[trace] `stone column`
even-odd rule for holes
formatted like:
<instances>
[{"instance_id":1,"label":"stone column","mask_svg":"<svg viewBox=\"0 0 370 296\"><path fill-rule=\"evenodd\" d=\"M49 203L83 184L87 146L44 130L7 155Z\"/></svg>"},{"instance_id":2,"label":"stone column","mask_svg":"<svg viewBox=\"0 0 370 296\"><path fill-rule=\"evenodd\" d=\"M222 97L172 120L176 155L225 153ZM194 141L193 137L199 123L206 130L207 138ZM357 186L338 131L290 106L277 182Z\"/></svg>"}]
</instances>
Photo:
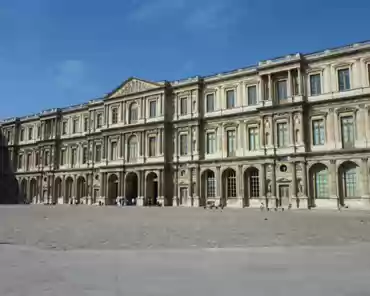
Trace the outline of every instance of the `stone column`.
<instances>
[{"instance_id":1,"label":"stone column","mask_svg":"<svg viewBox=\"0 0 370 296\"><path fill-rule=\"evenodd\" d=\"M189 207L193 205L193 200L192 187L193 179L192 168L189 168L188 171L188 196L186 204L186 206L190 206Z\"/></svg>"},{"instance_id":2,"label":"stone column","mask_svg":"<svg viewBox=\"0 0 370 296\"><path fill-rule=\"evenodd\" d=\"M163 177L163 171L161 168L158 172L158 201L164 206L166 202L165 202L164 198L163 189L164 178Z\"/></svg>"},{"instance_id":3,"label":"stone column","mask_svg":"<svg viewBox=\"0 0 370 296\"><path fill-rule=\"evenodd\" d=\"M366 158L362 158L362 174L361 176L363 188L362 193L362 198L369 199L369 174L368 163L368 159Z\"/></svg>"},{"instance_id":4,"label":"stone column","mask_svg":"<svg viewBox=\"0 0 370 296\"><path fill-rule=\"evenodd\" d=\"M272 88L272 79L271 74L268 74L268 83L269 89L268 100L272 101L272 93L273 95Z\"/></svg>"},{"instance_id":5,"label":"stone column","mask_svg":"<svg viewBox=\"0 0 370 296\"><path fill-rule=\"evenodd\" d=\"M196 179L195 188L194 192L195 196L193 196L193 206L195 207L199 207L200 205L200 190L201 182L200 171L200 167L198 166L195 168L196 172Z\"/></svg>"},{"instance_id":6,"label":"stone column","mask_svg":"<svg viewBox=\"0 0 370 296\"><path fill-rule=\"evenodd\" d=\"M258 101L260 102L264 100L265 99L264 94L264 83L263 76L260 76L258 87L259 91L258 92Z\"/></svg>"},{"instance_id":7,"label":"stone column","mask_svg":"<svg viewBox=\"0 0 370 296\"><path fill-rule=\"evenodd\" d=\"M337 183L338 177L336 165L336 161L334 160L330 160L330 198L333 199L337 200L338 206L339 206L338 194L337 191Z\"/></svg>"},{"instance_id":8,"label":"stone column","mask_svg":"<svg viewBox=\"0 0 370 296\"><path fill-rule=\"evenodd\" d=\"M259 173L259 177L260 185L259 183L260 189L260 202L265 204L266 206L266 168L265 164L261 164L260 167Z\"/></svg>"},{"instance_id":9,"label":"stone column","mask_svg":"<svg viewBox=\"0 0 370 296\"><path fill-rule=\"evenodd\" d=\"M73 191L72 196L73 204L75 204L77 197L77 175L74 175L73 178Z\"/></svg>"},{"instance_id":10,"label":"stone column","mask_svg":"<svg viewBox=\"0 0 370 296\"><path fill-rule=\"evenodd\" d=\"M297 69L298 83L298 95L302 95L302 84L301 69L299 68Z\"/></svg>"},{"instance_id":11,"label":"stone column","mask_svg":"<svg viewBox=\"0 0 370 296\"><path fill-rule=\"evenodd\" d=\"M293 113L290 113L289 117L289 121L290 135L290 145L294 146L295 142L294 139L295 135L294 130L294 120Z\"/></svg>"},{"instance_id":12,"label":"stone column","mask_svg":"<svg viewBox=\"0 0 370 296\"><path fill-rule=\"evenodd\" d=\"M292 181L292 193L291 197L290 202L289 202L292 207L297 207L297 179L296 168L296 164L294 161L291 163Z\"/></svg>"},{"instance_id":13,"label":"stone column","mask_svg":"<svg viewBox=\"0 0 370 296\"><path fill-rule=\"evenodd\" d=\"M137 202L137 206L142 206L144 205L143 190L143 182L145 177L143 175L143 171L138 171L138 193Z\"/></svg>"},{"instance_id":14,"label":"stone column","mask_svg":"<svg viewBox=\"0 0 370 296\"><path fill-rule=\"evenodd\" d=\"M216 169L216 199L216 204L218 199L218 202L222 197L222 178L220 170L221 168L218 166Z\"/></svg>"},{"instance_id":15,"label":"stone column","mask_svg":"<svg viewBox=\"0 0 370 296\"><path fill-rule=\"evenodd\" d=\"M307 166L306 162L302 162L302 174L303 190L303 194L299 199L299 208L303 208L307 209L308 207L308 200L307 191L308 187L307 170Z\"/></svg>"},{"instance_id":16,"label":"stone column","mask_svg":"<svg viewBox=\"0 0 370 296\"><path fill-rule=\"evenodd\" d=\"M295 92L292 91L292 81L291 70L288 70L288 77L287 90L287 94L288 98L292 97L294 95L291 95Z\"/></svg>"},{"instance_id":17,"label":"stone column","mask_svg":"<svg viewBox=\"0 0 370 296\"><path fill-rule=\"evenodd\" d=\"M272 164L271 185L271 200L276 202L275 203L274 207L275 205L277 208L277 203L276 186L277 188L276 179L276 164L274 163Z\"/></svg>"},{"instance_id":18,"label":"stone column","mask_svg":"<svg viewBox=\"0 0 370 296\"><path fill-rule=\"evenodd\" d=\"M242 167L240 164L237 168L236 175L236 188L237 202L236 206L243 208L245 204L244 205L244 201L243 178L243 174Z\"/></svg>"},{"instance_id":19,"label":"stone column","mask_svg":"<svg viewBox=\"0 0 370 296\"><path fill-rule=\"evenodd\" d=\"M65 175L62 176L61 192L61 200L58 200L59 205L60 204L64 204L65 203L66 193L66 182L65 178L66 179Z\"/></svg>"}]
</instances>

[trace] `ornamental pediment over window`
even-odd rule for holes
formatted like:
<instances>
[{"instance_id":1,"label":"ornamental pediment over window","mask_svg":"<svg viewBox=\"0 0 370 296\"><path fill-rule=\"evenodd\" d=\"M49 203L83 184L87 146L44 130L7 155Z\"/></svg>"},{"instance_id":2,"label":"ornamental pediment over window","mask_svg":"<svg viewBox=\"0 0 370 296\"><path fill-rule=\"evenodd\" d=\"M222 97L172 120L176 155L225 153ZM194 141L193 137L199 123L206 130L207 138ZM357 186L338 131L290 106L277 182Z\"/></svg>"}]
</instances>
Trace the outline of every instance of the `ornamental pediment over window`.
<instances>
[{"instance_id":1,"label":"ornamental pediment over window","mask_svg":"<svg viewBox=\"0 0 370 296\"><path fill-rule=\"evenodd\" d=\"M108 94L107 98L114 98L141 92L146 91L157 88L163 86L162 84L147 81L135 78L131 78L127 80L120 86L110 94Z\"/></svg>"}]
</instances>

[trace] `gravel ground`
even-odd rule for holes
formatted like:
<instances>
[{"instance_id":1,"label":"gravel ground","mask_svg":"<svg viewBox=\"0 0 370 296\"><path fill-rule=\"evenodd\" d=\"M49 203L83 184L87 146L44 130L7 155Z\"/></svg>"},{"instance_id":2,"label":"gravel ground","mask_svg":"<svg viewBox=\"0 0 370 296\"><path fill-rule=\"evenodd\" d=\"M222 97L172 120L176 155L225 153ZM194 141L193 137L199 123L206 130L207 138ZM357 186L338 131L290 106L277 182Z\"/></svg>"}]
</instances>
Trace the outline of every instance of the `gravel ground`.
<instances>
[{"instance_id":1,"label":"gravel ground","mask_svg":"<svg viewBox=\"0 0 370 296\"><path fill-rule=\"evenodd\" d=\"M0 212L0 296L32 296L87 295L91 296L146 295L176 296L200 295L283 295L370 296L370 212L302 211L280 212L263 212L246 209L215 211L199 209L171 208L131 208L67 206L2 206Z\"/></svg>"},{"instance_id":2,"label":"gravel ground","mask_svg":"<svg viewBox=\"0 0 370 296\"><path fill-rule=\"evenodd\" d=\"M238 248L268 246L336 246L370 242L370 212L306 211L264 212L248 209L235 209L213 210L178 208L129 208L107 207L59 206L54 207L46 206L1 206L0 211L0 244L24 245L47 249L69 250L74 249L88 249L103 250L132 249L136 250L151 249L188 249L211 248Z\"/></svg>"}]
</instances>

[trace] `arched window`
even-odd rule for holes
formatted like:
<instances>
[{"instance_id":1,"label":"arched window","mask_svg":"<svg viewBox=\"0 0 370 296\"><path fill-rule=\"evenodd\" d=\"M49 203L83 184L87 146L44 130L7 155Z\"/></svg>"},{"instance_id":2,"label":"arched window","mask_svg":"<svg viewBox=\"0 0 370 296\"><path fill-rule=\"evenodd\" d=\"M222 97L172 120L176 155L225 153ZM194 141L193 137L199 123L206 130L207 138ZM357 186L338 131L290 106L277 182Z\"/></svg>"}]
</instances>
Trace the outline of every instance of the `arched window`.
<instances>
[{"instance_id":1,"label":"arched window","mask_svg":"<svg viewBox=\"0 0 370 296\"><path fill-rule=\"evenodd\" d=\"M343 180L344 192L344 197L347 198L356 197L357 195L357 180L356 167L347 167L345 168L344 168L342 176Z\"/></svg>"},{"instance_id":2,"label":"arched window","mask_svg":"<svg viewBox=\"0 0 370 296\"><path fill-rule=\"evenodd\" d=\"M314 197L316 199L322 199L329 198L329 188L328 171L327 167L325 165L318 163L320 164L315 164L311 169L311 174Z\"/></svg>"},{"instance_id":3,"label":"arched window","mask_svg":"<svg viewBox=\"0 0 370 296\"><path fill-rule=\"evenodd\" d=\"M138 118L138 107L137 102L136 104L135 102L131 104L129 108L129 123L133 123L137 122Z\"/></svg>"},{"instance_id":4,"label":"arched window","mask_svg":"<svg viewBox=\"0 0 370 296\"><path fill-rule=\"evenodd\" d=\"M137 158L138 153L137 148L137 137L135 136L131 136L128 141L128 153L127 158L129 162L135 162Z\"/></svg>"},{"instance_id":5,"label":"arched window","mask_svg":"<svg viewBox=\"0 0 370 296\"><path fill-rule=\"evenodd\" d=\"M206 190L207 198L211 198L216 196L216 184L215 175L213 171L207 171L206 180Z\"/></svg>"},{"instance_id":6,"label":"arched window","mask_svg":"<svg viewBox=\"0 0 370 296\"><path fill-rule=\"evenodd\" d=\"M223 193L226 193L226 198L235 198L236 196L236 173L234 170L230 169L224 172L224 173L226 185L226 191Z\"/></svg>"}]
</instances>

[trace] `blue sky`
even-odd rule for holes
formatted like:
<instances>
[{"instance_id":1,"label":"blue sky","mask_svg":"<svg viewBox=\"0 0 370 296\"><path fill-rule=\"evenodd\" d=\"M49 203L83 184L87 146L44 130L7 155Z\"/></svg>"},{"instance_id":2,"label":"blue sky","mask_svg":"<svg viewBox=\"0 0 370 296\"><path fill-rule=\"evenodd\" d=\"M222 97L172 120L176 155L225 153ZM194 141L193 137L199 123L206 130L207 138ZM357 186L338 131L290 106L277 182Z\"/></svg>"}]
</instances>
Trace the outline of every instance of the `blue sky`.
<instances>
[{"instance_id":1,"label":"blue sky","mask_svg":"<svg viewBox=\"0 0 370 296\"><path fill-rule=\"evenodd\" d=\"M369 22L370 0L312 0L308 1L292 0L99 0L0 0L0 118L32 114L48 108L63 107L101 97L112 90L130 76L156 81L163 80L174 80L191 76L210 74L254 64L260 60L297 52L309 52L370 39Z\"/></svg>"}]
</instances>

